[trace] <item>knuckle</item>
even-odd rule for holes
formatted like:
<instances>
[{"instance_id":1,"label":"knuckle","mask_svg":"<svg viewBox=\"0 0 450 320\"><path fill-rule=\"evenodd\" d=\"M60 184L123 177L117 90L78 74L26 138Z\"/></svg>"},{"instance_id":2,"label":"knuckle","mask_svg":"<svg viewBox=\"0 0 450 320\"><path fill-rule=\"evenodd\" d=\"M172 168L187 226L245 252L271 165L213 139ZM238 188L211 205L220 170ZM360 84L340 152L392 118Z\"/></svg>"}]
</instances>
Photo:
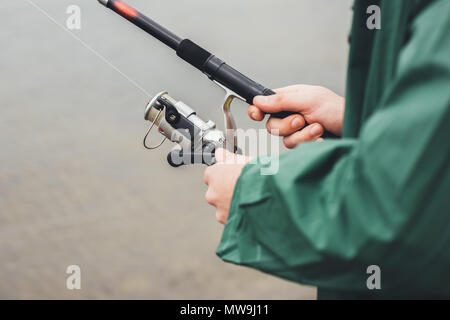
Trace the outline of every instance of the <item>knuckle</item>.
<instances>
[{"instance_id":1,"label":"knuckle","mask_svg":"<svg viewBox=\"0 0 450 320\"><path fill-rule=\"evenodd\" d=\"M216 219L219 223L223 224L225 223L225 219L223 214L218 211L216 211Z\"/></svg>"},{"instance_id":2,"label":"knuckle","mask_svg":"<svg viewBox=\"0 0 450 320\"><path fill-rule=\"evenodd\" d=\"M301 128L302 128L306 125L306 121L304 117L302 116L300 116L299 119L301 124Z\"/></svg>"},{"instance_id":3,"label":"knuckle","mask_svg":"<svg viewBox=\"0 0 450 320\"><path fill-rule=\"evenodd\" d=\"M274 104L277 104L278 105L283 103L284 97L282 94L276 94L273 99Z\"/></svg>"},{"instance_id":4,"label":"knuckle","mask_svg":"<svg viewBox=\"0 0 450 320\"><path fill-rule=\"evenodd\" d=\"M215 198L210 191L209 189L205 195L205 198L206 202L210 205L214 205L215 201Z\"/></svg>"}]
</instances>

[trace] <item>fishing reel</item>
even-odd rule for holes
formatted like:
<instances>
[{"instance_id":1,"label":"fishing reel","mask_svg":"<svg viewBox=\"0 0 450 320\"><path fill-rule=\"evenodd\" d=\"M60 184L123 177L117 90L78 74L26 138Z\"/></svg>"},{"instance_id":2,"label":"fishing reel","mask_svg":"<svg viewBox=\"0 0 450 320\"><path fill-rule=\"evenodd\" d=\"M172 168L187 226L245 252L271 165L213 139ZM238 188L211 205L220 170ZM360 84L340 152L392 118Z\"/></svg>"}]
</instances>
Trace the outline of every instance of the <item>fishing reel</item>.
<instances>
[{"instance_id":1,"label":"fishing reel","mask_svg":"<svg viewBox=\"0 0 450 320\"><path fill-rule=\"evenodd\" d=\"M148 104L145 111L145 119L152 123L143 141L144 147L150 150L158 149L167 139L177 144L173 150L168 154L167 159L168 163L174 167L191 164L205 164L209 166L216 163L215 152L218 148L225 148L237 153L238 149L235 147L237 142L234 134L236 127L233 119L229 111L229 107L232 99L224 104L226 129L226 133L216 128L216 124L210 120L206 122L199 117L194 110L184 103L173 98L166 92L161 92L152 99ZM153 146L148 145L149 134L155 126L157 127L162 136L162 140L157 144Z\"/></svg>"}]
</instances>

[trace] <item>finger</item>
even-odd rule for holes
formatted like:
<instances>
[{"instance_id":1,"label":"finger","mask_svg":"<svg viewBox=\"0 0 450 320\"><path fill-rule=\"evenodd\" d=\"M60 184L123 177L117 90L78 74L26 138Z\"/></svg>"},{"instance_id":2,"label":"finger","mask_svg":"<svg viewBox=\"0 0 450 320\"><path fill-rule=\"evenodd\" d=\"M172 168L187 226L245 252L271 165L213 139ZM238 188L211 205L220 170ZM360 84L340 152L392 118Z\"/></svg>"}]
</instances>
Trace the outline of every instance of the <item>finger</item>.
<instances>
[{"instance_id":1,"label":"finger","mask_svg":"<svg viewBox=\"0 0 450 320\"><path fill-rule=\"evenodd\" d=\"M262 111L266 113L275 113L283 111L292 111L301 113L303 111L312 107L313 105L313 100L310 95L306 93L302 94L298 92L288 92L286 93L282 92L274 95L268 96L256 96L252 103Z\"/></svg>"},{"instance_id":2,"label":"finger","mask_svg":"<svg viewBox=\"0 0 450 320\"><path fill-rule=\"evenodd\" d=\"M287 117L283 119L271 117L267 122L266 125L268 132L275 135L284 136L290 135L299 130L305 126L305 121L302 116L298 114L294 114Z\"/></svg>"},{"instance_id":3,"label":"finger","mask_svg":"<svg viewBox=\"0 0 450 320\"><path fill-rule=\"evenodd\" d=\"M215 196L211 190L211 188L208 188L207 193L206 191L205 198L206 202L210 205L215 206L216 201L216 197Z\"/></svg>"},{"instance_id":4,"label":"finger","mask_svg":"<svg viewBox=\"0 0 450 320\"><path fill-rule=\"evenodd\" d=\"M323 134L324 130L323 126L320 126L322 125L316 123L316 124L309 125L300 131L297 132L291 135L284 138L283 142L286 147L290 149L295 148L298 144L310 141L314 141L319 138Z\"/></svg>"},{"instance_id":5,"label":"finger","mask_svg":"<svg viewBox=\"0 0 450 320\"><path fill-rule=\"evenodd\" d=\"M300 93L298 92L304 90L308 87L312 86L304 85L293 85L289 86L275 89L272 90L276 93ZM265 113L261 111L257 106L251 105L249 108L248 112L250 117L254 120L258 121L262 121L264 118Z\"/></svg>"},{"instance_id":6,"label":"finger","mask_svg":"<svg viewBox=\"0 0 450 320\"><path fill-rule=\"evenodd\" d=\"M261 121L264 119L265 115L260 109L253 105L250 105L248 108L248 114L250 118L256 121Z\"/></svg>"}]
</instances>

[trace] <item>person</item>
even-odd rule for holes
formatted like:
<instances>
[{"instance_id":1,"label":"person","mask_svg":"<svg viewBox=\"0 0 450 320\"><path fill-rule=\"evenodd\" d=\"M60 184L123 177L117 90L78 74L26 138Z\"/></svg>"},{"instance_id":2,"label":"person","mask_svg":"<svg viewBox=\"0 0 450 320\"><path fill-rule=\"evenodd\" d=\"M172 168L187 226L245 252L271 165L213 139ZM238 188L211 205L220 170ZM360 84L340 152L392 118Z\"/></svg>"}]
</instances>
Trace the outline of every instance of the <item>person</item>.
<instances>
[{"instance_id":1,"label":"person","mask_svg":"<svg viewBox=\"0 0 450 320\"><path fill-rule=\"evenodd\" d=\"M450 6L449 0L402 0L392 1L356 0L354 7L346 95L345 99L322 87L299 85L278 89L273 96L255 98L248 110L251 119L261 121L266 113L288 110L297 113L284 119L270 118L267 122L268 132L278 130L286 147L294 149L280 156L278 173L271 175L260 175L260 163L242 164L242 157L219 149L216 154L217 164L206 169L204 179L208 187L205 200L216 208L217 219L226 225L216 254L225 261L250 267L299 283L318 286L318 299L427 298L450 298L450 180L449 157L450 121ZM380 7L381 29L370 30L367 26L367 7L375 3ZM341 138L316 142L326 130Z\"/></svg>"}]
</instances>

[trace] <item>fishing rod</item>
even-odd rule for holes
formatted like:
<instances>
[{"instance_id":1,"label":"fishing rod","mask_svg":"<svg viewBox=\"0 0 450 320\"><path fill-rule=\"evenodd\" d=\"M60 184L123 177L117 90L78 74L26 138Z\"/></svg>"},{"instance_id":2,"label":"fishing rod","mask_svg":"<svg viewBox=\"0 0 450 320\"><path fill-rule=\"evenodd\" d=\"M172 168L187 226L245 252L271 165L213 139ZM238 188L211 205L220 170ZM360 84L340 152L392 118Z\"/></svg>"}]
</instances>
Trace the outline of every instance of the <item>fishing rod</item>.
<instances>
[{"instance_id":1,"label":"fishing rod","mask_svg":"<svg viewBox=\"0 0 450 320\"><path fill-rule=\"evenodd\" d=\"M166 92L162 92L153 98L146 107L145 119L151 122L150 128L145 136L143 143L146 148L152 150L158 148L167 139L178 145L169 153L167 159L170 165L177 167L182 165L198 163L210 165L215 163L214 153L217 148L225 148L230 151L238 153L241 151L237 148L236 125L231 112L231 104L234 99L239 99L253 105L254 96L264 95L266 96L275 94L275 92L252 80L227 64L217 57L190 40L181 38L124 2L117 0L97 0L103 5L115 12L175 51L178 56L205 74L211 80L225 91L225 96L222 106L225 125L225 133L217 129L215 124L211 121L203 121L194 110L184 103L173 98ZM161 142L153 146L148 145L149 132L156 126L164 137ZM271 114L272 117L283 118L295 113L288 111Z\"/></svg>"},{"instance_id":2,"label":"fishing rod","mask_svg":"<svg viewBox=\"0 0 450 320\"><path fill-rule=\"evenodd\" d=\"M234 98L238 98L245 101L249 104L253 104L253 97L260 95L273 95L275 92L252 80L227 64L217 57L190 40L181 38L135 9L122 1L114 0L97 0L103 5L115 12L155 38L174 50L178 56L208 76L208 78L227 89L227 95L232 94ZM272 114L273 117L283 118L294 113L287 111Z\"/></svg>"}]
</instances>

